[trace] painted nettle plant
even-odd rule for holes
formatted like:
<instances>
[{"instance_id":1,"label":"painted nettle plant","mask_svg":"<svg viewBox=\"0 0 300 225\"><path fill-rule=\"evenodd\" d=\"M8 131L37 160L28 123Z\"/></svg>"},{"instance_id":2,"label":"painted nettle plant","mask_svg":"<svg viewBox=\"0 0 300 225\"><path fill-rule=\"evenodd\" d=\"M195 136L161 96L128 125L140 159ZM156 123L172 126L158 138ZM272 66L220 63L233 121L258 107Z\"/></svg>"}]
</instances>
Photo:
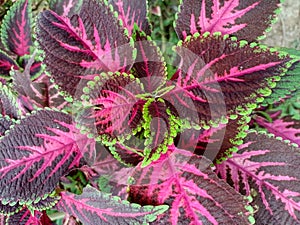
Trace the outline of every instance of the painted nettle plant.
<instances>
[{"instance_id":1,"label":"painted nettle plant","mask_svg":"<svg viewBox=\"0 0 300 225\"><path fill-rule=\"evenodd\" d=\"M294 49L264 46L260 42L277 18L282 0L180 0L174 26L179 41L173 48L172 62L160 48L162 43L168 51L172 48L165 42L157 41L152 38L154 25L149 21L151 10L146 0L50 0L47 8L35 16L32 8L33 0L16 0L9 9L1 22L0 67L0 111L0 224L91 224L138 224L243 225L250 224L287 225L300 224L300 121L295 108L292 115L281 109L284 104L299 104L300 52Z\"/></svg>"}]
</instances>

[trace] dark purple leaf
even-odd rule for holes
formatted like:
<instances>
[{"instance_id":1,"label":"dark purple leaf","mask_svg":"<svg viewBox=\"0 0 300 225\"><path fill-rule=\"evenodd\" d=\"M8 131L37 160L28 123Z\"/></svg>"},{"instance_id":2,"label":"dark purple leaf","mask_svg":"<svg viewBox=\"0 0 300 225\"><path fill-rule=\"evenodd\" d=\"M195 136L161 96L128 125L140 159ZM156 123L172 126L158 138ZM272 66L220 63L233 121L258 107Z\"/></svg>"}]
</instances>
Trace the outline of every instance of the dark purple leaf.
<instances>
[{"instance_id":1,"label":"dark purple leaf","mask_svg":"<svg viewBox=\"0 0 300 225\"><path fill-rule=\"evenodd\" d=\"M153 224L173 224L171 225L183 224L250 224L247 218L250 214L246 211L247 203L243 197L223 181L219 179L210 167L211 161L203 157L194 155L187 151L174 148L165 155L164 155L156 162L145 168L136 167L134 173L129 174L134 182L130 187L130 199L135 203L156 205L167 204L171 207L168 212L160 216L158 220Z\"/></svg>"},{"instance_id":2,"label":"dark purple leaf","mask_svg":"<svg viewBox=\"0 0 300 225\"><path fill-rule=\"evenodd\" d=\"M117 73L102 73L92 81L88 82L87 87L82 91L86 94L82 96L84 110L87 110L80 118L79 122L82 126L86 126L90 132L96 129L97 134L104 144L111 145L112 139L121 139L126 136L131 134L132 132L140 127L142 118L141 113L143 102L140 102L136 96L144 93L143 88L139 80L128 74L116 72Z\"/></svg>"},{"instance_id":3,"label":"dark purple leaf","mask_svg":"<svg viewBox=\"0 0 300 225\"><path fill-rule=\"evenodd\" d=\"M121 201L118 197L112 196L109 194L103 193L94 188L88 186L83 191L82 195L76 195L62 192L61 194L62 198L56 206L58 210L66 212L71 215L77 216L82 223L86 225L105 224L149 224L149 222L153 222L159 214L163 213L169 208L166 206L146 206L142 207L136 204L131 204L126 201Z\"/></svg>"},{"instance_id":4,"label":"dark purple leaf","mask_svg":"<svg viewBox=\"0 0 300 225\"><path fill-rule=\"evenodd\" d=\"M231 180L235 189L247 195L252 195L254 199L253 205L258 207L258 211L255 215L256 220L261 224L275 225L280 224L284 224L295 225L300 223L300 175L299 171L300 157L300 149L264 134L260 134L252 132L246 138L238 153L234 154L233 157L225 161L221 164L217 165L217 172L224 180Z\"/></svg>"},{"instance_id":5,"label":"dark purple leaf","mask_svg":"<svg viewBox=\"0 0 300 225\"><path fill-rule=\"evenodd\" d=\"M50 0L49 7L50 5L50 9L57 13L59 15L67 17L68 16L70 17L80 12L80 9L83 3L83 0Z\"/></svg>"},{"instance_id":6,"label":"dark purple leaf","mask_svg":"<svg viewBox=\"0 0 300 225\"><path fill-rule=\"evenodd\" d=\"M17 0L14 4L10 9L7 15L5 16L1 26L1 40L6 50L12 52L18 56L22 56L30 53L30 46L32 46L32 40L31 36L32 36L31 28L32 24L31 9L31 0Z\"/></svg>"},{"instance_id":7,"label":"dark purple leaf","mask_svg":"<svg viewBox=\"0 0 300 225\"><path fill-rule=\"evenodd\" d=\"M75 167L79 166L84 154L85 158L93 152L94 143L92 139L88 139L85 135L80 134L80 131L76 129L72 122L72 117L64 113L48 110L41 110L19 121L1 140L0 145L0 200L8 202L22 201L24 204L46 196L54 190L58 183L60 178Z\"/></svg>"},{"instance_id":8,"label":"dark purple leaf","mask_svg":"<svg viewBox=\"0 0 300 225\"><path fill-rule=\"evenodd\" d=\"M143 83L146 93L152 93L164 87L165 81L167 77L167 72L166 65L163 58L162 54L159 49L156 45L152 40L147 39L147 37L142 34L137 33L137 35L135 43L135 47L137 51L137 54L135 62L131 71L131 73Z\"/></svg>"},{"instance_id":9,"label":"dark purple leaf","mask_svg":"<svg viewBox=\"0 0 300 225\"><path fill-rule=\"evenodd\" d=\"M257 107L257 103L263 101L263 97L271 94L271 89L280 75L285 72L289 64L289 58L285 56L256 44L248 44L244 41L236 41L236 39L221 35L217 33L213 34L206 34L202 36L197 35L187 38L185 42L180 42L176 49L181 57L180 70L177 80L177 86L166 94L163 98L169 101L180 113L180 118L186 118L197 125L201 124L203 126L218 120L223 117L228 117L232 115L246 115L250 113L252 109Z\"/></svg>"},{"instance_id":10,"label":"dark purple leaf","mask_svg":"<svg viewBox=\"0 0 300 225\"><path fill-rule=\"evenodd\" d=\"M291 117L287 116L283 118L277 118L273 121L272 122L268 122L267 120L260 117L256 117L255 121L261 126L265 128L271 133L275 135L276 137L280 137L284 140L287 140L291 142L291 143L295 143L299 145L300 147L300 121L298 120L293 120Z\"/></svg>"},{"instance_id":11,"label":"dark purple leaf","mask_svg":"<svg viewBox=\"0 0 300 225\"><path fill-rule=\"evenodd\" d=\"M47 70L51 73L54 78L56 83L65 91L71 95L75 95L77 88L80 92L86 80L91 80L102 71L125 71L133 62L133 49L128 38L125 34L125 30L121 27L108 6L102 1L91 0L84 2L79 15L72 16L71 19L62 17L51 11L45 11L40 14L37 25L38 29L37 32L38 40L42 48L46 53L45 62L47 66ZM79 84L83 78L83 83Z\"/></svg>"},{"instance_id":12,"label":"dark purple leaf","mask_svg":"<svg viewBox=\"0 0 300 225\"><path fill-rule=\"evenodd\" d=\"M251 42L256 40L259 38L261 39L267 29L274 21L278 12L278 9L281 2L280 0L265 1L257 0L246 1L236 0L226 0L228 1L214 0L209 1L201 0L182 0L181 2L180 10L177 16L176 26L175 29L180 39L185 39L188 35L197 33L198 32L202 34L206 32L214 33L215 32L220 32L224 35L225 34L236 36L241 40L246 40Z\"/></svg>"},{"instance_id":13,"label":"dark purple leaf","mask_svg":"<svg viewBox=\"0 0 300 225\"><path fill-rule=\"evenodd\" d=\"M123 22L123 26L128 30L130 37L134 29L134 24L136 23L139 28L147 34L149 35L151 34L150 27L147 16L147 1L143 0L111 0L108 2L112 4L115 11L118 12L118 18Z\"/></svg>"},{"instance_id":14,"label":"dark purple leaf","mask_svg":"<svg viewBox=\"0 0 300 225\"><path fill-rule=\"evenodd\" d=\"M18 69L18 67L15 61L9 57L6 53L0 50L0 76L4 78L9 78L10 76L10 72L12 68L16 70Z\"/></svg>"}]
</instances>

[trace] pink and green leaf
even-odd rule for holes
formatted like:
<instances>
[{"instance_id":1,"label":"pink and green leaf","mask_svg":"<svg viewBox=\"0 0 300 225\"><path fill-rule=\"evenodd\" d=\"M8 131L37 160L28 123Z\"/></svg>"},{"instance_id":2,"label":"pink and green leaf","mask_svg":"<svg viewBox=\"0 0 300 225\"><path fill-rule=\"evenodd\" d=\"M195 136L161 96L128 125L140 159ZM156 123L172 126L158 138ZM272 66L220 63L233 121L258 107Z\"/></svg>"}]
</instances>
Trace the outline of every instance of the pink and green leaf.
<instances>
[{"instance_id":1,"label":"pink and green leaf","mask_svg":"<svg viewBox=\"0 0 300 225\"><path fill-rule=\"evenodd\" d=\"M291 117L287 116L282 118L277 118L271 122L269 122L265 119L261 117L256 117L255 120L259 125L267 129L269 133L273 133L276 137L280 137L284 140L287 140L291 142L291 143L295 143L300 146L300 121L298 120L293 120Z\"/></svg>"},{"instance_id":2,"label":"pink and green leaf","mask_svg":"<svg viewBox=\"0 0 300 225\"><path fill-rule=\"evenodd\" d=\"M49 8L55 12L59 15L66 17L70 17L80 12L80 9L83 3L83 0L50 0L49 4Z\"/></svg>"},{"instance_id":3,"label":"pink and green leaf","mask_svg":"<svg viewBox=\"0 0 300 225\"><path fill-rule=\"evenodd\" d=\"M142 206L135 204L131 204L126 201L121 201L118 197L98 191L98 190L89 186L86 187L81 195L76 195L62 192L60 201L56 207L58 210L63 211L78 218L84 225L105 224L148 224L156 219L158 215L163 213L169 208L165 205L157 206Z\"/></svg>"},{"instance_id":4,"label":"pink and green leaf","mask_svg":"<svg viewBox=\"0 0 300 225\"><path fill-rule=\"evenodd\" d=\"M0 50L0 77L7 79L10 78L10 71L13 69L19 69L18 65L16 63L11 57L7 55L4 51Z\"/></svg>"},{"instance_id":5,"label":"pink and green leaf","mask_svg":"<svg viewBox=\"0 0 300 225\"><path fill-rule=\"evenodd\" d=\"M278 13L281 0L266 1L256 0L251 1L235 0L224 1L218 0L206 1L208 0L181 0L181 4L177 16L176 25L175 29L180 39L184 40L188 35L192 35L196 33L204 34L206 32L214 33L215 32L220 32L224 35L226 34L238 37L241 40L246 40L250 42L261 39L274 21Z\"/></svg>"},{"instance_id":6,"label":"pink and green leaf","mask_svg":"<svg viewBox=\"0 0 300 225\"><path fill-rule=\"evenodd\" d=\"M249 128L247 124L246 117L239 116L236 120L230 120L225 124L221 124L217 127L212 127L206 130L204 129L197 130L195 129L188 129L181 132L177 139L178 141L176 145L178 148L187 150L194 153L198 155L202 155L214 162L218 163L231 157L232 153L238 151L237 147L241 144L243 139L246 135L245 131Z\"/></svg>"},{"instance_id":7,"label":"pink and green leaf","mask_svg":"<svg viewBox=\"0 0 300 225\"><path fill-rule=\"evenodd\" d=\"M136 40L134 44L137 51L137 55L133 66L131 72L136 78L139 78L145 89L145 92L150 93L160 92L159 91L165 84L167 76L167 71L166 64L160 50L156 45L155 42L145 36L146 35L138 32L140 31L136 31Z\"/></svg>"},{"instance_id":8,"label":"pink and green leaf","mask_svg":"<svg viewBox=\"0 0 300 225\"><path fill-rule=\"evenodd\" d=\"M179 129L180 123L178 116L171 111L166 103L163 99L159 98L157 99L151 99L146 102L143 109L143 116L145 123L143 123L145 141L144 156L142 166L147 166L153 161L158 160L162 153L166 153L168 149L168 145L172 144L173 140L176 136Z\"/></svg>"},{"instance_id":9,"label":"pink and green leaf","mask_svg":"<svg viewBox=\"0 0 300 225\"><path fill-rule=\"evenodd\" d=\"M130 36L133 32L134 28L134 24L137 24L138 27L147 34L150 35L151 33L150 29L150 25L147 16L147 1L143 0L110 0L109 3L111 3L115 11L118 12L118 17L122 22L124 27L127 29Z\"/></svg>"},{"instance_id":10,"label":"pink and green leaf","mask_svg":"<svg viewBox=\"0 0 300 225\"><path fill-rule=\"evenodd\" d=\"M294 49L280 48L279 50L283 52L288 53L294 60L292 65L285 74L285 75L281 77L276 86L273 90L271 95L266 98L265 99L263 103L264 105L278 103L280 100L287 99L292 102L297 101L297 99L300 95L300 90L299 86L300 82L300 51Z\"/></svg>"},{"instance_id":11,"label":"pink and green leaf","mask_svg":"<svg viewBox=\"0 0 300 225\"><path fill-rule=\"evenodd\" d=\"M188 151L177 149L172 147L168 153L164 155L156 162L145 168L137 167L131 175L134 182L130 187L130 198L133 202L146 204L157 205L166 204L170 206L170 210L164 214L158 217L154 224L173 224L171 225L183 224L251 224L248 220L252 216L246 211L247 203L240 194L223 181L219 179L210 167L211 161L203 157L194 155Z\"/></svg>"},{"instance_id":12,"label":"pink and green leaf","mask_svg":"<svg viewBox=\"0 0 300 225\"><path fill-rule=\"evenodd\" d=\"M1 139L0 146L0 186L1 188L0 199L8 203L18 201L28 204L39 198L49 195L56 187L60 178L74 168L80 166L83 155L88 154L94 144L92 140L81 134L75 127L72 122L72 117L64 113L48 110L41 110L33 114L28 116L20 121Z\"/></svg>"},{"instance_id":13,"label":"pink and green leaf","mask_svg":"<svg viewBox=\"0 0 300 225\"><path fill-rule=\"evenodd\" d=\"M93 81L89 81L83 91L85 93L82 97L84 114L79 119L81 120L78 122L90 132L95 128L99 140L100 138L104 144L112 145L112 140L120 140L127 136L132 134L133 130L138 129L141 125L142 117L141 112L144 102L138 99L137 96L144 93L142 84L134 77L125 73L115 72L117 73L101 73L99 76L95 77Z\"/></svg>"},{"instance_id":14,"label":"pink and green leaf","mask_svg":"<svg viewBox=\"0 0 300 225\"><path fill-rule=\"evenodd\" d=\"M7 116L8 118L15 119L19 119L21 116L21 112L20 108L22 108L19 103L17 99L18 97L9 87L0 83L0 115L3 117Z\"/></svg>"},{"instance_id":15,"label":"pink and green leaf","mask_svg":"<svg viewBox=\"0 0 300 225\"><path fill-rule=\"evenodd\" d=\"M32 25L31 4L31 0L17 0L14 4L10 9L6 16L5 16L0 29L1 33L1 40L6 50L15 54L18 56L23 56L30 53L30 48L32 45L32 31L31 29Z\"/></svg>"},{"instance_id":16,"label":"pink and green leaf","mask_svg":"<svg viewBox=\"0 0 300 225\"><path fill-rule=\"evenodd\" d=\"M33 216L28 208L24 207L23 208L23 209L16 213L10 216L4 216L6 217L5 221L5 225L17 225L15 224L22 225L40 225L40 223L39 219L42 215L42 213L36 211Z\"/></svg>"},{"instance_id":17,"label":"pink and green leaf","mask_svg":"<svg viewBox=\"0 0 300 225\"><path fill-rule=\"evenodd\" d=\"M263 101L263 97L271 94L271 90L275 85L279 78L287 69L290 65L290 58L271 49L255 44L249 44L244 41L238 41L234 38L220 35L219 33L211 34L206 33L202 37L197 34L192 37L186 38L185 42L180 42L176 49L177 53L181 56L180 70L177 80L177 86L163 97L175 106L182 115L181 118L186 118L192 123L204 126L215 122L225 117L240 115L247 115L256 107L258 103Z\"/></svg>"},{"instance_id":18,"label":"pink and green leaf","mask_svg":"<svg viewBox=\"0 0 300 225\"><path fill-rule=\"evenodd\" d=\"M238 153L234 154L233 157L225 161L221 164L217 165L217 173L224 179L230 181L233 185L235 189L247 195L252 195L254 200L252 204L258 206L258 211L255 215L256 220L263 224L299 224L300 220L300 184L299 161L300 149L296 147L264 134L252 132L246 138Z\"/></svg>"},{"instance_id":19,"label":"pink and green leaf","mask_svg":"<svg viewBox=\"0 0 300 225\"><path fill-rule=\"evenodd\" d=\"M74 96L76 91L82 89L85 80L90 80L101 72L106 71L124 71L133 64L133 47L124 29L119 24L118 20L105 2L92 0L84 2L79 15L75 15L70 18L60 16L51 11L44 11L39 17L37 26L38 28L37 32L38 40L42 49L46 52L46 56L44 62L47 66L47 70L52 74L56 83L60 86L62 90ZM109 27L109 29L103 29L103 27Z\"/></svg>"}]
</instances>

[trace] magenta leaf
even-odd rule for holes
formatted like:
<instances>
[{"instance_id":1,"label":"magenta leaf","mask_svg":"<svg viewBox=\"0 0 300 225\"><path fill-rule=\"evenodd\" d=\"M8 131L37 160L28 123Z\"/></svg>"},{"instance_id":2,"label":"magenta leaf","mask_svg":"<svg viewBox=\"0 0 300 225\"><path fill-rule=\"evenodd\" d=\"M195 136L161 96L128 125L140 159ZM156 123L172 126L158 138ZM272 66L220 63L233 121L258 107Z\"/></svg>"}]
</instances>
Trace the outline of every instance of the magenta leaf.
<instances>
[{"instance_id":1,"label":"magenta leaf","mask_svg":"<svg viewBox=\"0 0 300 225\"><path fill-rule=\"evenodd\" d=\"M85 93L82 97L84 110L87 110L79 119L79 123L87 128L91 132L95 127L97 134L99 140L100 138L102 142L111 146L112 140L120 139L120 140L129 135L131 135L132 131L138 129L141 125L142 118L141 113L141 106L143 102L138 100L137 95L144 93L143 87L139 80L128 74L116 72L117 73L101 73L100 76L95 77L94 81L89 81L83 92Z\"/></svg>"},{"instance_id":2,"label":"magenta leaf","mask_svg":"<svg viewBox=\"0 0 300 225\"><path fill-rule=\"evenodd\" d=\"M167 76L167 72L166 63L165 63L160 49L156 46L155 42L146 37L145 34L142 34L137 31L136 36L135 47L137 51L137 54L135 62L132 68L131 72L135 77L140 79L141 83L143 83L146 93L153 93L156 91L158 92L164 86Z\"/></svg>"},{"instance_id":3,"label":"magenta leaf","mask_svg":"<svg viewBox=\"0 0 300 225\"><path fill-rule=\"evenodd\" d=\"M7 78L11 77L10 76L10 72L12 68L14 69L18 69L18 67L15 61L11 58L3 51L0 50L0 77Z\"/></svg>"},{"instance_id":4,"label":"magenta leaf","mask_svg":"<svg viewBox=\"0 0 300 225\"><path fill-rule=\"evenodd\" d=\"M67 17L67 16L71 17L73 15L78 14L83 3L83 0L50 0L49 5L50 9L57 13L59 15Z\"/></svg>"},{"instance_id":5,"label":"magenta leaf","mask_svg":"<svg viewBox=\"0 0 300 225\"><path fill-rule=\"evenodd\" d=\"M253 108L257 108L257 103L263 101L263 97L271 94L271 88L275 87L275 82L282 73L284 73L289 65L289 58L274 51L255 44L248 44L244 41L238 41L234 38L230 38L227 36L222 36L218 33L212 34L207 33L202 36L197 35L191 36L184 41L179 43L176 50L181 57L180 69L177 81L177 86L163 97L176 107L181 114L181 118L187 118L191 123L206 125L219 120L224 117L249 114Z\"/></svg>"},{"instance_id":6,"label":"magenta leaf","mask_svg":"<svg viewBox=\"0 0 300 225\"><path fill-rule=\"evenodd\" d=\"M291 117L287 116L282 118L276 118L273 122L269 122L265 119L260 117L256 117L255 121L261 126L265 128L271 133L275 135L276 137L280 137L284 140L288 140L292 143L297 143L300 147L300 121L298 120L293 120Z\"/></svg>"},{"instance_id":7,"label":"magenta leaf","mask_svg":"<svg viewBox=\"0 0 300 225\"><path fill-rule=\"evenodd\" d=\"M48 195L56 188L60 178L74 168L80 166L84 155L85 158L93 152L94 141L81 134L73 125L71 116L63 113L49 110L41 110L19 121L1 140L0 145L0 186L1 188L0 199L5 202L15 202L19 201L28 205L33 201Z\"/></svg>"},{"instance_id":8,"label":"magenta leaf","mask_svg":"<svg viewBox=\"0 0 300 225\"><path fill-rule=\"evenodd\" d=\"M78 218L82 223L86 225L105 224L148 224L156 219L158 215L163 213L169 208L165 205L157 206L142 206L135 204L131 204L126 201L122 201L117 197L109 194L103 193L92 187L86 187L81 195L76 195L62 192L60 201L56 206L58 210L63 211Z\"/></svg>"},{"instance_id":9,"label":"magenta leaf","mask_svg":"<svg viewBox=\"0 0 300 225\"><path fill-rule=\"evenodd\" d=\"M234 154L232 158L225 161L221 164L217 165L217 172L224 180L231 180L235 189L247 195L252 195L254 199L253 205L258 207L258 211L255 215L256 221L259 221L259 224L300 224L300 186L299 159L300 149L264 134L260 134L252 132L246 137L245 142L240 148L239 152Z\"/></svg>"},{"instance_id":10,"label":"magenta leaf","mask_svg":"<svg viewBox=\"0 0 300 225\"><path fill-rule=\"evenodd\" d=\"M224 35L227 34L236 36L241 40L246 40L251 42L256 40L259 38L261 39L267 29L268 29L275 19L278 12L281 1L280 0L268 1L255 0L251 1L232 0L226 1L214 0L210 1L204 0L181 0L180 10L177 16L176 26L175 29L180 39L184 40L187 36L198 32L202 34L206 32L214 33L215 32L220 32Z\"/></svg>"},{"instance_id":11,"label":"magenta leaf","mask_svg":"<svg viewBox=\"0 0 300 225\"><path fill-rule=\"evenodd\" d=\"M79 15L75 15L70 18L62 17L51 11L45 11L40 14L37 25L38 29L37 34L41 48L46 52L46 56L44 62L47 66L47 70L51 73L56 82L63 90L72 95L75 95L76 89L81 90L85 84L83 80L90 80L102 71L125 71L133 62L133 48L129 38L126 36L125 31L119 24L118 20L114 17L114 13L110 9L103 1L90 0L84 2ZM79 85L81 78L83 83ZM105 27L109 27L109 29L102 29Z\"/></svg>"},{"instance_id":12,"label":"magenta leaf","mask_svg":"<svg viewBox=\"0 0 300 225\"><path fill-rule=\"evenodd\" d=\"M174 225L181 224L250 224L247 218L251 215L246 211L247 203L240 194L223 181L219 179L210 167L211 161L203 157L194 155L187 151L170 147L170 151L156 162L145 168L138 168L131 174L134 184L130 186L130 199L134 202L155 205L168 204L171 210L160 216L154 224L170 224Z\"/></svg>"},{"instance_id":13,"label":"magenta leaf","mask_svg":"<svg viewBox=\"0 0 300 225\"><path fill-rule=\"evenodd\" d=\"M118 12L118 18L123 22L123 26L128 30L129 34L130 35L131 35L134 29L134 24L136 23L139 28L143 31L149 35L150 35L150 25L148 21L147 14L147 1L143 0L111 0L108 2L112 4L115 11Z\"/></svg>"},{"instance_id":14,"label":"magenta leaf","mask_svg":"<svg viewBox=\"0 0 300 225\"><path fill-rule=\"evenodd\" d=\"M31 28L32 24L31 7L31 0L17 0L14 4L10 9L7 15L5 16L1 26L1 40L6 50L11 52L19 56L22 56L30 53L30 46L32 46L32 40L31 36L32 36Z\"/></svg>"}]
</instances>

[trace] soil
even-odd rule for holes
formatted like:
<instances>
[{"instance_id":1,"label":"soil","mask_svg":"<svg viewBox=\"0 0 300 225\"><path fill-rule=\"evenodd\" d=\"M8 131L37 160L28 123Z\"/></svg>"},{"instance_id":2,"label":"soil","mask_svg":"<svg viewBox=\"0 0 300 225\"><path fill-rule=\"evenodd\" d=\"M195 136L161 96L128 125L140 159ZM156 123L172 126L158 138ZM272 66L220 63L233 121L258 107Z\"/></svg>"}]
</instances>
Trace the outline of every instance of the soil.
<instances>
[{"instance_id":1,"label":"soil","mask_svg":"<svg viewBox=\"0 0 300 225\"><path fill-rule=\"evenodd\" d=\"M286 0L282 5L282 10L278 17L277 23L272 25L272 30L266 34L267 38L264 40L262 42L270 46L279 46L300 49L300 0Z\"/></svg>"}]
</instances>

